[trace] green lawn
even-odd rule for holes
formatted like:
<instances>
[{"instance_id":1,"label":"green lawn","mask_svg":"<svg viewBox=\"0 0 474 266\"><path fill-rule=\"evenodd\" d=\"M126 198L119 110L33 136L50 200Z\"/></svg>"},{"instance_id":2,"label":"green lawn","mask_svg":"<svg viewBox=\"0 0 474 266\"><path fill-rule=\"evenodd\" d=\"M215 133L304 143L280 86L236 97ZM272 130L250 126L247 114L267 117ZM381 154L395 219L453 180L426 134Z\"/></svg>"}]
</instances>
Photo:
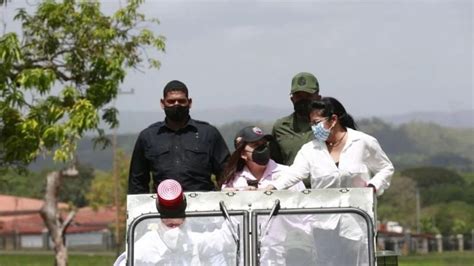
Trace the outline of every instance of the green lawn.
<instances>
[{"instance_id":1,"label":"green lawn","mask_svg":"<svg viewBox=\"0 0 474 266\"><path fill-rule=\"evenodd\" d=\"M54 258L52 253L34 252L22 252L8 253L6 254L2 252L0 256L0 266L50 266L54 265ZM73 253L69 255L69 264L67 265L74 266L87 266L95 266L112 265L115 260L115 254L109 253L94 254L90 253Z\"/></svg>"},{"instance_id":2,"label":"green lawn","mask_svg":"<svg viewBox=\"0 0 474 266\"><path fill-rule=\"evenodd\" d=\"M474 266L474 252L470 251L468 252L446 252L441 254L435 253L431 253L427 255L419 255L403 256L399 257L399 265L402 266ZM28 252L2 253L0 256L0 266L49 266L53 265L53 255L50 253ZM115 259L115 255L111 253L92 254L86 253L73 253L70 255L69 264L71 266L80 266L84 265L91 266L95 266L112 265Z\"/></svg>"},{"instance_id":3,"label":"green lawn","mask_svg":"<svg viewBox=\"0 0 474 266\"><path fill-rule=\"evenodd\" d=\"M464 266L474 266L474 252L470 251L464 252L452 252L436 253L432 253L425 255L417 255L403 256L399 257L399 265L402 266Z\"/></svg>"}]
</instances>

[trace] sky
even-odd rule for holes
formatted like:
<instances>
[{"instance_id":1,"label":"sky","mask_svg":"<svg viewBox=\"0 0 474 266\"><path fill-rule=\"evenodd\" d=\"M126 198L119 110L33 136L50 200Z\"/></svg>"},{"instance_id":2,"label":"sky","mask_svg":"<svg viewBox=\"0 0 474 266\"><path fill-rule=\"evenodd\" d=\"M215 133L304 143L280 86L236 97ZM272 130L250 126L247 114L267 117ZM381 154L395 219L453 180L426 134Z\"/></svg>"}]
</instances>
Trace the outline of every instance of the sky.
<instances>
[{"instance_id":1,"label":"sky","mask_svg":"<svg viewBox=\"0 0 474 266\"><path fill-rule=\"evenodd\" d=\"M350 113L361 116L390 115L421 111L451 111L474 109L473 82L473 2L468 0L437 1L433 0L325 1L247 1L243 0L221 1L155 1L147 0L141 10L151 18L157 18L162 22L157 26L149 26L153 31L166 37L166 52L157 55L162 64L161 70L130 71L123 85L124 92L134 88L134 95L120 95L116 105L122 111L158 111L163 88L168 81L175 79L183 81L189 88L194 110L219 109L229 107L257 105L292 110L289 94L292 77L299 72L311 72L319 79L321 95L337 97ZM7 31L16 31L20 28L10 21L14 9L20 6L34 7L36 0L23 1L15 0L1 13L7 22ZM103 1L104 12L111 12L126 1Z\"/></svg>"}]
</instances>

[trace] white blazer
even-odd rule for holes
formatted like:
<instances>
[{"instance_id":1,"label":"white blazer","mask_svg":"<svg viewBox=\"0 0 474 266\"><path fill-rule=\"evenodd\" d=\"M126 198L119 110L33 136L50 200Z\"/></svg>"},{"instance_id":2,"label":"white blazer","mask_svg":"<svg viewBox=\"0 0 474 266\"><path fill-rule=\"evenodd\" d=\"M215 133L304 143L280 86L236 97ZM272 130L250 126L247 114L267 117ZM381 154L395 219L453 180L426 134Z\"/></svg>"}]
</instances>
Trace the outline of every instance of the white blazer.
<instances>
[{"instance_id":1,"label":"white blazer","mask_svg":"<svg viewBox=\"0 0 474 266\"><path fill-rule=\"evenodd\" d=\"M377 195L381 195L390 185L391 178L394 172L393 165L374 137L359 131L347 128L347 132L348 138L342 150L339 160L339 166L338 168L330 155L325 142L321 142L317 140L313 140L303 145L297 154L293 164L288 170L283 172L272 184L278 189L282 189L287 188L300 181L305 177L310 176L312 188L364 187L371 183L375 187Z\"/></svg>"}]
</instances>

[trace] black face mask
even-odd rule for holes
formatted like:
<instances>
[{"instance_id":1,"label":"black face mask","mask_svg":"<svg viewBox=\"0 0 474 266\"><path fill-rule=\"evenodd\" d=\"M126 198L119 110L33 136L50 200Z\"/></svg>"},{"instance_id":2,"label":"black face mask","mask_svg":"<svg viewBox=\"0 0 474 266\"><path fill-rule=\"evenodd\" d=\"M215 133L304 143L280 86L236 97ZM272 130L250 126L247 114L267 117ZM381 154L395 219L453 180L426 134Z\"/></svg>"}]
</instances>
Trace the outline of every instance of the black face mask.
<instances>
[{"instance_id":1,"label":"black face mask","mask_svg":"<svg viewBox=\"0 0 474 266\"><path fill-rule=\"evenodd\" d=\"M270 156L270 150L266 144L262 144L254 149L252 153L252 160L256 163L260 165L265 165L269 162Z\"/></svg>"},{"instance_id":2,"label":"black face mask","mask_svg":"<svg viewBox=\"0 0 474 266\"><path fill-rule=\"evenodd\" d=\"M302 117L309 117L311 102L313 101L309 99L303 99L293 103L295 113Z\"/></svg>"},{"instance_id":3,"label":"black face mask","mask_svg":"<svg viewBox=\"0 0 474 266\"><path fill-rule=\"evenodd\" d=\"M166 118L172 121L177 122L183 122L187 120L189 116L189 106L174 105L174 106L169 107L165 107L164 109L166 116Z\"/></svg>"},{"instance_id":4,"label":"black face mask","mask_svg":"<svg viewBox=\"0 0 474 266\"><path fill-rule=\"evenodd\" d=\"M258 185L259 181L257 180L247 180L247 185L250 186L257 188L258 188Z\"/></svg>"}]
</instances>

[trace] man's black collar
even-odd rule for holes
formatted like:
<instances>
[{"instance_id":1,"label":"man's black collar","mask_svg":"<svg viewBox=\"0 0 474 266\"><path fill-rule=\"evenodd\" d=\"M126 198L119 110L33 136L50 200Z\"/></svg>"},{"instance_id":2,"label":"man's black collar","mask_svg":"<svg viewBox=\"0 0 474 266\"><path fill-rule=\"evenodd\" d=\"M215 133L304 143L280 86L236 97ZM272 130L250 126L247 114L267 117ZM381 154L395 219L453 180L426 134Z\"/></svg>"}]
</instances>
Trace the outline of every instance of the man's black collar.
<instances>
[{"instance_id":1,"label":"man's black collar","mask_svg":"<svg viewBox=\"0 0 474 266\"><path fill-rule=\"evenodd\" d=\"M197 131L197 128L196 121L189 117L189 118L184 127L177 130L175 130L178 131L188 129L190 130ZM169 127L168 126L166 122L166 117L165 120L160 123L158 132L162 132L164 130L173 131L176 131Z\"/></svg>"}]
</instances>

